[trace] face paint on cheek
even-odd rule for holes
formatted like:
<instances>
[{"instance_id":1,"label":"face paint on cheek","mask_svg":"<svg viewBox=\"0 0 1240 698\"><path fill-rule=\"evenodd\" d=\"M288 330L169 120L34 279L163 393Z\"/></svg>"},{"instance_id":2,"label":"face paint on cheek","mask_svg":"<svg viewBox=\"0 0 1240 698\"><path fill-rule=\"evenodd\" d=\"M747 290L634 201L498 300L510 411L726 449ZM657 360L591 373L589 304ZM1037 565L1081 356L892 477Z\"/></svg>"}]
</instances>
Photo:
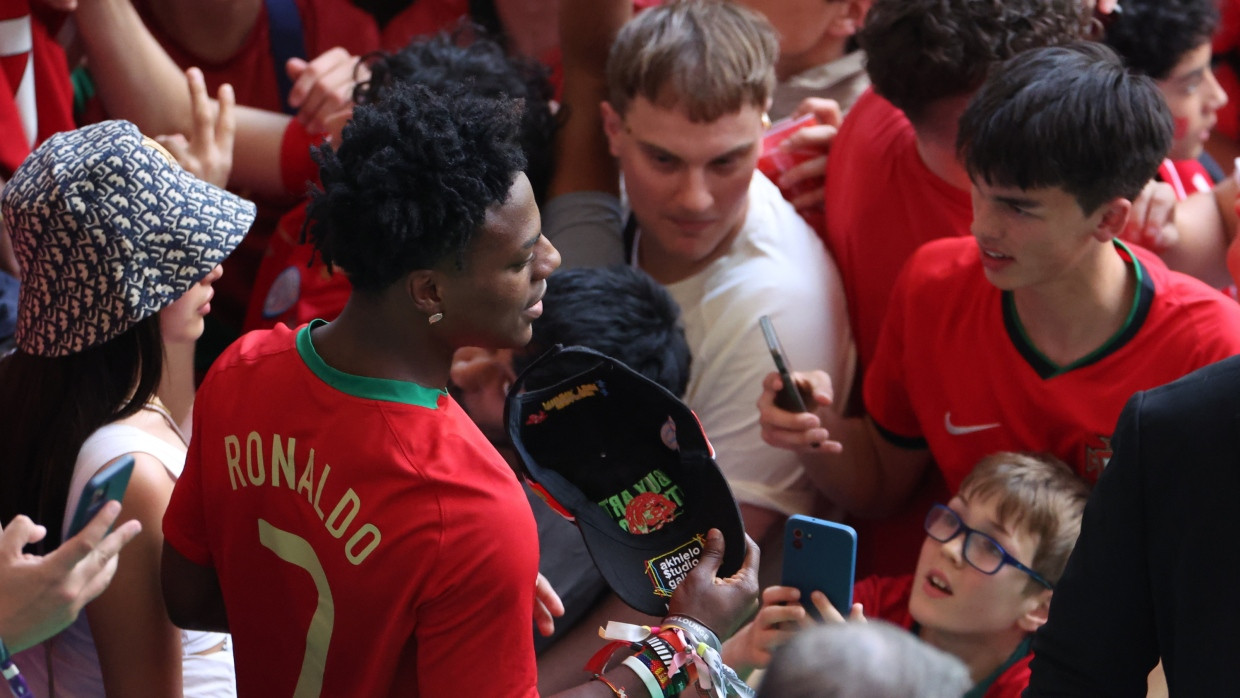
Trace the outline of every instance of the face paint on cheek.
<instances>
[{"instance_id":1,"label":"face paint on cheek","mask_svg":"<svg viewBox=\"0 0 1240 698\"><path fill-rule=\"evenodd\" d=\"M1187 134L1188 124L1188 119L1185 118L1173 117L1173 135L1174 139L1181 139Z\"/></svg>"}]
</instances>

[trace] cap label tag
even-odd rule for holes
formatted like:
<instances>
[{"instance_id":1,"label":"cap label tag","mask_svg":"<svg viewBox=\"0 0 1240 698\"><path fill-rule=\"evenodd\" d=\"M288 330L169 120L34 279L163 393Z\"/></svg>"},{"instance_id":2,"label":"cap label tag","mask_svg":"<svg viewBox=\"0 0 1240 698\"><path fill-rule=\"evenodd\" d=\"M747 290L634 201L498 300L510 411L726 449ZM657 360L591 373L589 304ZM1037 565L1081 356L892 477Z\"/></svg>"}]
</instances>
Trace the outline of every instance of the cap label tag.
<instances>
[{"instance_id":1,"label":"cap label tag","mask_svg":"<svg viewBox=\"0 0 1240 698\"><path fill-rule=\"evenodd\" d=\"M599 380L594 382L581 385L561 393L541 404L542 408L548 411L562 409L582 399L592 397L599 394L607 395L603 381Z\"/></svg>"},{"instance_id":2,"label":"cap label tag","mask_svg":"<svg viewBox=\"0 0 1240 698\"><path fill-rule=\"evenodd\" d=\"M652 583L654 595L664 597L670 597L678 585L699 562L705 543L703 536L699 534L673 550L646 561L646 572Z\"/></svg>"},{"instance_id":3,"label":"cap label tag","mask_svg":"<svg viewBox=\"0 0 1240 698\"><path fill-rule=\"evenodd\" d=\"M657 530L677 517L684 502L680 488L661 469L655 469L634 484L618 493L598 502L601 506L622 529L632 534L645 534Z\"/></svg>"}]
</instances>

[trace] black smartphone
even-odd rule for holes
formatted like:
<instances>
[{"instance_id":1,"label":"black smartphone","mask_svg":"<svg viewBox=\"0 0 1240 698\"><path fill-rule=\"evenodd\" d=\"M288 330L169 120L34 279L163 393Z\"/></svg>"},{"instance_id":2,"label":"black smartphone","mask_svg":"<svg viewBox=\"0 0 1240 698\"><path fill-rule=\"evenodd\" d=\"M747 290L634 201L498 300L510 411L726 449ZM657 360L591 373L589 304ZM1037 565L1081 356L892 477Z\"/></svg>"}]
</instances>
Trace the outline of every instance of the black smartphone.
<instances>
[{"instance_id":1,"label":"black smartphone","mask_svg":"<svg viewBox=\"0 0 1240 698\"><path fill-rule=\"evenodd\" d=\"M775 397L775 405L786 411L795 412L807 412L808 410L797 386L791 377L791 370L787 362L780 342L769 316L763 315L760 319L760 324L765 340L783 384L781 391Z\"/></svg>"},{"instance_id":2,"label":"black smartphone","mask_svg":"<svg viewBox=\"0 0 1240 698\"><path fill-rule=\"evenodd\" d=\"M798 588L801 593L801 602L813 619L823 620L809 597L814 590L824 592L835 607L846 620L851 610L855 578L856 532L850 526L803 515L792 515L787 521L785 529L781 585Z\"/></svg>"},{"instance_id":3,"label":"black smartphone","mask_svg":"<svg viewBox=\"0 0 1240 698\"><path fill-rule=\"evenodd\" d=\"M134 459L132 455L127 455L120 458L94 475L87 483L84 488L73 518L67 531L61 538L67 540L80 532L109 500L122 500L134 466Z\"/></svg>"}]
</instances>

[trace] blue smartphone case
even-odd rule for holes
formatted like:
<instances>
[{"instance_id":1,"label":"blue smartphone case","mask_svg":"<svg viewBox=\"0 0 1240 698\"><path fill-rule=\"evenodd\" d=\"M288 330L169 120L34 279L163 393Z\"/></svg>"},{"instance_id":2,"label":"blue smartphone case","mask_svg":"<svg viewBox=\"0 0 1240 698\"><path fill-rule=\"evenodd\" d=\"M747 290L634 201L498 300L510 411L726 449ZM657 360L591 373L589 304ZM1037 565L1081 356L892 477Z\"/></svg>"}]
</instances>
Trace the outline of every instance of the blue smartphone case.
<instances>
[{"instance_id":1,"label":"blue smartphone case","mask_svg":"<svg viewBox=\"0 0 1240 698\"><path fill-rule=\"evenodd\" d=\"M810 593L815 590L822 591L844 618L848 618L852 603L855 571L856 531L849 526L804 515L794 515L788 518L785 528L781 585L796 587L801 591L801 603L815 620L823 620L810 599Z\"/></svg>"},{"instance_id":2,"label":"blue smartphone case","mask_svg":"<svg viewBox=\"0 0 1240 698\"><path fill-rule=\"evenodd\" d=\"M62 540L67 540L84 528L108 500L122 500L134 466L134 459L132 455L126 455L93 476L85 486L69 528L62 536Z\"/></svg>"}]
</instances>

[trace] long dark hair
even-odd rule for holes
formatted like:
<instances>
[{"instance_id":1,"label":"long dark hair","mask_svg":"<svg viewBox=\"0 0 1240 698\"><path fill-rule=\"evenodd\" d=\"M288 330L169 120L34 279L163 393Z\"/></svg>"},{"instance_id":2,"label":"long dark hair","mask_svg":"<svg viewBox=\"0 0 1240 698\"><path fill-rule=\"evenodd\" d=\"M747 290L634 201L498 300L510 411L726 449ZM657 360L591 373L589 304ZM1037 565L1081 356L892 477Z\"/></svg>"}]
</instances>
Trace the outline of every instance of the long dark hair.
<instances>
[{"instance_id":1,"label":"long dark hair","mask_svg":"<svg viewBox=\"0 0 1240 698\"><path fill-rule=\"evenodd\" d=\"M60 545L68 490L79 450L87 437L99 427L134 414L154 395L162 375L163 351L158 315L152 315L112 340L70 356L49 358L30 355L19 351L0 361L0 402L8 412L0 421L0 521L6 523L19 514L26 514L47 528L47 536L38 547L44 553Z\"/></svg>"}]
</instances>

